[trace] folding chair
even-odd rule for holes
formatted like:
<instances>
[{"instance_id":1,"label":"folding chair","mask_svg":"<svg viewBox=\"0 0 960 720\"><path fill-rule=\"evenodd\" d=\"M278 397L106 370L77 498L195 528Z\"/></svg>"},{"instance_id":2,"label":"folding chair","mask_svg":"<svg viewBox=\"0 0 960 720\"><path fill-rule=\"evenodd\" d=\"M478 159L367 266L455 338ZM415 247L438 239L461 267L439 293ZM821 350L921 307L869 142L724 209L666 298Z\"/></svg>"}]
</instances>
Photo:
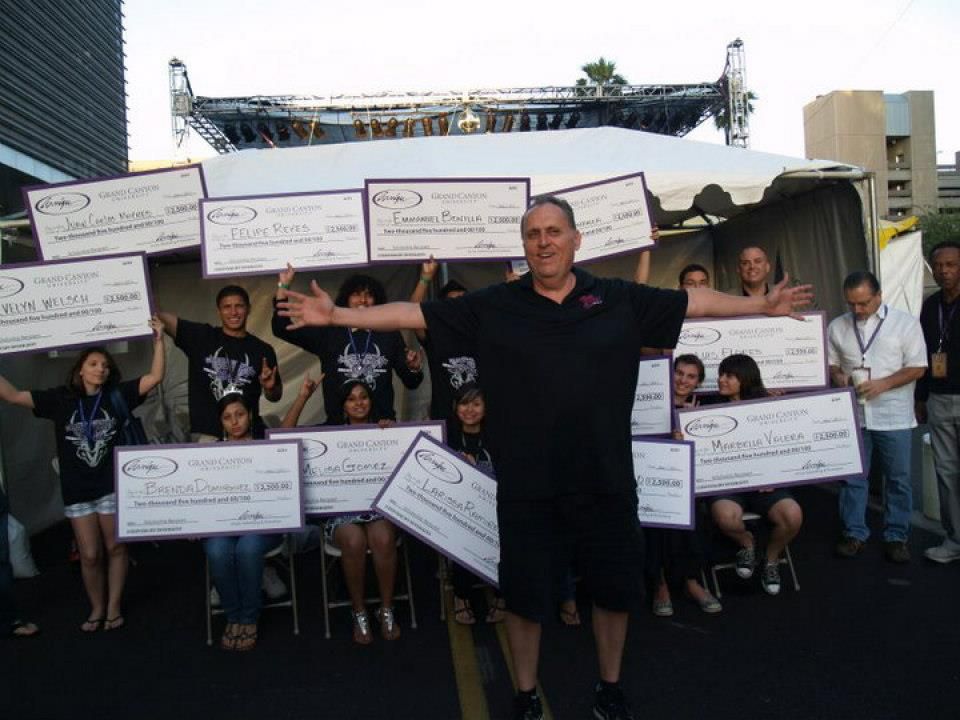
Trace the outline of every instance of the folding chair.
<instances>
[{"instance_id":1,"label":"folding chair","mask_svg":"<svg viewBox=\"0 0 960 720\"><path fill-rule=\"evenodd\" d=\"M733 560L728 562L716 563L711 566L710 570L713 583L715 596L719 599L722 597L717 572L723 570L735 569L736 564ZM791 554L789 544L785 546L783 553L779 559L778 564L787 566L790 572L792 578L795 591L799 591L800 587ZM762 518L759 514L751 512L744 512L742 518L744 523L751 523L760 521Z\"/></svg>"}]
</instances>

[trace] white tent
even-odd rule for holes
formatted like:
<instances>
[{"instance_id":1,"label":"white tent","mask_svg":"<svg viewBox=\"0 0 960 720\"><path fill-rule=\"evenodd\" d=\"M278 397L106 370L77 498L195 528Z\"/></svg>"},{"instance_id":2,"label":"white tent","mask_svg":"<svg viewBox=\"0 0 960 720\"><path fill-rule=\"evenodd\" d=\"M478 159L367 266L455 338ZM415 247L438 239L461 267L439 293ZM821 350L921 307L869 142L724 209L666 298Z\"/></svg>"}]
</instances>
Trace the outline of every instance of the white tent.
<instances>
[{"instance_id":1,"label":"white tent","mask_svg":"<svg viewBox=\"0 0 960 720\"><path fill-rule=\"evenodd\" d=\"M730 288L736 255L744 245L759 245L781 260L792 276L816 286L820 305L832 316L843 308L838 286L847 271L868 266L874 226L869 192L856 186L865 176L856 168L828 161L811 161L613 128L469 136L396 139L292 149L246 151L209 159L203 165L210 197L360 188L366 178L530 176L534 194L644 170L655 220L664 228L700 216L706 223L702 229L679 238L665 238L654 254L651 282L666 286L675 286L677 270L689 261L698 261L712 269L717 289ZM62 517L56 480L50 465L55 450L49 425L16 408L2 407L0 418L7 481L14 510L32 532L47 526ZM213 298L226 279L203 281L197 256L153 258L150 271L156 302L161 309L196 320L217 323ZM282 416L313 358L272 337L269 326L275 277L240 278L252 297L251 331L276 345L286 390L279 404L263 403L266 418ZM186 378L184 356L170 346L162 402L153 401L147 409L147 431L174 437L185 419ZM20 388L48 387L62 383L72 359L38 356L29 358L2 358L0 371ZM383 281L391 298L406 298L417 281L416 266L380 266L369 271ZM502 263L450 266L450 275L472 288L502 280ZM132 377L148 369L148 343L133 343L118 359L125 376ZM428 401L427 382L420 391L399 395L401 416L417 418ZM595 274L632 277L634 258L627 257L592 264ZM308 406L302 421L310 422L324 417L318 394ZM324 285L334 289L346 274L345 270L316 274Z\"/></svg>"}]
</instances>

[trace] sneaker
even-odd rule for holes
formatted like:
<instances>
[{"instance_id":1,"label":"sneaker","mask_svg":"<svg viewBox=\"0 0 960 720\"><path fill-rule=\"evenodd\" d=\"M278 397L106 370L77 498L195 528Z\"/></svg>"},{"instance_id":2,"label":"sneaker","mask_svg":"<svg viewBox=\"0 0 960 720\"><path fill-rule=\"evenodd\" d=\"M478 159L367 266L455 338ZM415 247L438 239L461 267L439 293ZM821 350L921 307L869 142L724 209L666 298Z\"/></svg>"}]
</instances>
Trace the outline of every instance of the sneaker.
<instances>
[{"instance_id":1,"label":"sneaker","mask_svg":"<svg viewBox=\"0 0 960 720\"><path fill-rule=\"evenodd\" d=\"M513 720L543 720L544 716L543 711L542 704L538 695L534 694L518 692L514 698L513 715Z\"/></svg>"},{"instance_id":2,"label":"sneaker","mask_svg":"<svg viewBox=\"0 0 960 720\"><path fill-rule=\"evenodd\" d=\"M593 709L593 715L598 720L634 720L635 717L630 708L619 684L598 684L595 691L595 701Z\"/></svg>"},{"instance_id":3,"label":"sneaker","mask_svg":"<svg viewBox=\"0 0 960 720\"><path fill-rule=\"evenodd\" d=\"M753 576L756 560L754 546L741 548L736 554L735 567L737 575L743 579L748 579Z\"/></svg>"},{"instance_id":4,"label":"sneaker","mask_svg":"<svg viewBox=\"0 0 960 720\"><path fill-rule=\"evenodd\" d=\"M890 562L899 564L908 563L910 560L910 554L905 542L901 541L885 541L883 544L885 558Z\"/></svg>"},{"instance_id":5,"label":"sneaker","mask_svg":"<svg viewBox=\"0 0 960 720\"><path fill-rule=\"evenodd\" d=\"M775 560L771 562L769 560L765 562L761 576L761 585L764 591L770 595L778 595L781 589L781 581L779 569L779 562Z\"/></svg>"},{"instance_id":6,"label":"sneaker","mask_svg":"<svg viewBox=\"0 0 960 720\"><path fill-rule=\"evenodd\" d=\"M276 600L287 594L287 588L284 582L280 578L275 568L268 564L264 566L262 577L262 589L270 600Z\"/></svg>"},{"instance_id":7,"label":"sneaker","mask_svg":"<svg viewBox=\"0 0 960 720\"><path fill-rule=\"evenodd\" d=\"M848 536L844 536L835 547L835 551L837 556L845 558L852 558L861 553L865 547L865 543L858 539Z\"/></svg>"},{"instance_id":8,"label":"sneaker","mask_svg":"<svg viewBox=\"0 0 960 720\"><path fill-rule=\"evenodd\" d=\"M924 551L924 556L930 560L938 563L945 564L960 559L960 547L949 541L944 541L941 545L929 548Z\"/></svg>"}]
</instances>

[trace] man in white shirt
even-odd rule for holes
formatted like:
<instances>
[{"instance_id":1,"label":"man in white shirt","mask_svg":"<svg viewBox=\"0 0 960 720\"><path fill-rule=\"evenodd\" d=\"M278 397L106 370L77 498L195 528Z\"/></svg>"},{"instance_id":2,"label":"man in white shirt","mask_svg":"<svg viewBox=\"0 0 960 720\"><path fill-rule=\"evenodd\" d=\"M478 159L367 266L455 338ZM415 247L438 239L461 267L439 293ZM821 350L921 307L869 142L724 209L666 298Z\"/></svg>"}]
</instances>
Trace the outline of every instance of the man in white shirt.
<instances>
[{"instance_id":1,"label":"man in white shirt","mask_svg":"<svg viewBox=\"0 0 960 720\"><path fill-rule=\"evenodd\" d=\"M915 382L924 374L927 363L925 343L919 322L908 314L884 305L878 280L871 272L859 271L849 274L842 285L849 311L833 320L828 327L828 356L832 380L835 386L853 385L856 389L867 463L875 446L886 481L884 487L884 555L890 562L904 563L911 559L906 545L912 509L911 458L912 430L916 425L913 400ZM854 557L862 551L869 534L865 518L869 486L869 467L861 478L841 482L839 509L844 531L835 551L842 557Z\"/></svg>"}]
</instances>

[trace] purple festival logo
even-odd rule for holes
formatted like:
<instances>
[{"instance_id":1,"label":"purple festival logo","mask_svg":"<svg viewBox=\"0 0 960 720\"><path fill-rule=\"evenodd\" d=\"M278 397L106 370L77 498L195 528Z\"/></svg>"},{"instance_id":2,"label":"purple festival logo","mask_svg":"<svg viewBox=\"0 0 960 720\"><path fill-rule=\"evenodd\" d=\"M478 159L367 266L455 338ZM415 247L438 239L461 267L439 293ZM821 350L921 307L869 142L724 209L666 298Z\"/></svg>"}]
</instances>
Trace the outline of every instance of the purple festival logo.
<instances>
[{"instance_id":1,"label":"purple festival logo","mask_svg":"<svg viewBox=\"0 0 960 720\"><path fill-rule=\"evenodd\" d=\"M591 294L580 296L579 301L583 309L589 309L596 306L601 305L603 301L598 297Z\"/></svg>"}]
</instances>

